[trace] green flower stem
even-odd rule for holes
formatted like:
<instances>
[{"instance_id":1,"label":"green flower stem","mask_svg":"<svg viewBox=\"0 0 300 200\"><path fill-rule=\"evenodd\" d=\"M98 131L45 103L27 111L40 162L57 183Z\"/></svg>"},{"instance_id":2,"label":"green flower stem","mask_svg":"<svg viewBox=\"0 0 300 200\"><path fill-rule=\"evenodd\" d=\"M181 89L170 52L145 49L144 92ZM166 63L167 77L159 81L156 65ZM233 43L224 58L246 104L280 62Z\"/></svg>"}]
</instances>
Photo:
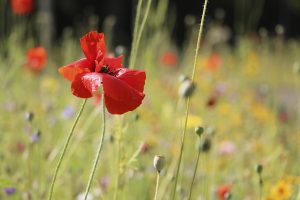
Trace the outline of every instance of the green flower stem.
<instances>
[{"instance_id":1,"label":"green flower stem","mask_svg":"<svg viewBox=\"0 0 300 200\"><path fill-rule=\"evenodd\" d=\"M182 157L184 146L186 132L188 116L189 116L190 98L189 96L187 100L187 101L185 117L184 128L182 134L181 141L181 145L179 158L176 171L175 178L175 182L174 187L172 193L172 198L170 199L174 200L175 198L176 191L178 179L178 174L179 174ZM194 60L193 70L192 73L192 78L191 76L192 81L194 80L196 68L198 54L201 42L201 36L202 36L204 20L206 11L207 5L208 0L205 0L202 13L200 25L197 42L196 50Z\"/></svg>"},{"instance_id":2,"label":"green flower stem","mask_svg":"<svg viewBox=\"0 0 300 200\"><path fill-rule=\"evenodd\" d=\"M192 196L192 191L194 183L194 182L196 175L198 167L198 164L200 156L200 151L198 151L198 153L196 163L194 169L193 177L192 180L189 193L188 200L190 200Z\"/></svg>"},{"instance_id":3,"label":"green flower stem","mask_svg":"<svg viewBox=\"0 0 300 200\"><path fill-rule=\"evenodd\" d=\"M160 178L160 174L158 171L157 173L156 186L154 198L154 200L157 200L157 197L159 185Z\"/></svg>"},{"instance_id":4,"label":"green flower stem","mask_svg":"<svg viewBox=\"0 0 300 200\"><path fill-rule=\"evenodd\" d=\"M263 186L263 182L262 175L263 174L259 173L259 199L262 199Z\"/></svg>"},{"instance_id":5,"label":"green flower stem","mask_svg":"<svg viewBox=\"0 0 300 200\"><path fill-rule=\"evenodd\" d=\"M54 185L55 184L58 172L61 166L62 161L64 157L70 141L74 132L74 130L78 122L84 108L86 104L87 100L88 99L85 99L81 106L80 110L78 114L68 135L64 146L60 157L56 167L55 170L54 174L50 187L49 194L49 198L47 199L51 200L52 198L53 193Z\"/></svg>"},{"instance_id":6,"label":"green flower stem","mask_svg":"<svg viewBox=\"0 0 300 200\"><path fill-rule=\"evenodd\" d=\"M94 162L92 170L90 174L90 176L86 189L84 200L86 200L88 196L90 189L95 173L97 167L101 152L103 146L103 142L104 140L106 127L105 112L104 95L103 93L102 98L102 125L103 123L101 137L96 156Z\"/></svg>"},{"instance_id":7,"label":"green flower stem","mask_svg":"<svg viewBox=\"0 0 300 200\"><path fill-rule=\"evenodd\" d=\"M147 1L146 10L144 16L142 20L142 21L139 32L137 34L136 42L134 46L133 45L132 53L130 57L130 61L129 65L131 68L135 68L134 67L136 61L137 53L139 45L142 35L144 29L149 13L152 1L153 0L149 0Z\"/></svg>"}]
</instances>

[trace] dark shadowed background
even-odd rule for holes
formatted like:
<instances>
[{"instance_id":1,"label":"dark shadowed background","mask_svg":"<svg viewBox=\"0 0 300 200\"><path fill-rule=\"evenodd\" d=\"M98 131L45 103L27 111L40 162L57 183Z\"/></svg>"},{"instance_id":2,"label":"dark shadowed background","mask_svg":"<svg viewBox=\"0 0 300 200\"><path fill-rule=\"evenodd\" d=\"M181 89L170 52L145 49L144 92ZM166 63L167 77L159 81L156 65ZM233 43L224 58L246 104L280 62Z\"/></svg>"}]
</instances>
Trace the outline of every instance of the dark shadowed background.
<instances>
[{"instance_id":1,"label":"dark shadowed background","mask_svg":"<svg viewBox=\"0 0 300 200\"><path fill-rule=\"evenodd\" d=\"M208 7L208 16L213 20L216 16L216 10L224 9L224 23L230 27L235 35L246 34L256 31L263 26L272 34L277 24L283 25L287 37L298 37L300 33L300 27L298 23L300 20L300 0L214 0L210 0ZM89 15L93 14L99 17L98 26L101 31L103 23L105 17L109 15L116 15L116 23L114 32L117 36L116 43L122 43L126 45L130 44L133 17L137 0L86 0L82 1L66 0L53 0L53 7L55 27L56 27L55 36L60 37L63 29L70 26L75 27L79 24L87 21ZM191 14L197 16L198 22L202 9L202 1L196 0L170 0L169 8L170 12L175 12L176 19L176 23L174 32L174 36L180 45L184 37L185 32L184 27L184 20L187 15ZM245 25L240 28L236 27L240 24ZM152 3L157 3L157 0Z\"/></svg>"}]
</instances>

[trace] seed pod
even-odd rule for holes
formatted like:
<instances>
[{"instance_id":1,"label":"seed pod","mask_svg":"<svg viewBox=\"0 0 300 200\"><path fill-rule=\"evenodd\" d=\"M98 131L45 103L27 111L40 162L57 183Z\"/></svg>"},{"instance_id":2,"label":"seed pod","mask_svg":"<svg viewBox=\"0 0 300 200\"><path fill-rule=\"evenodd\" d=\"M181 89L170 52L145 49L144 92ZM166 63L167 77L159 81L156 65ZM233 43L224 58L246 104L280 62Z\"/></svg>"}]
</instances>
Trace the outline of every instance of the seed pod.
<instances>
[{"instance_id":1,"label":"seed pod","mask_svg":"<svg viewBox=\"0 0 300 200\"><path fill-rule=\"evenodd\" d=\"M165 163L165 157L160 155L155 155L154 160L153 158L153 163L154 167L157 171L159 174L164 167Z\"/></svg>"}]
</instances>

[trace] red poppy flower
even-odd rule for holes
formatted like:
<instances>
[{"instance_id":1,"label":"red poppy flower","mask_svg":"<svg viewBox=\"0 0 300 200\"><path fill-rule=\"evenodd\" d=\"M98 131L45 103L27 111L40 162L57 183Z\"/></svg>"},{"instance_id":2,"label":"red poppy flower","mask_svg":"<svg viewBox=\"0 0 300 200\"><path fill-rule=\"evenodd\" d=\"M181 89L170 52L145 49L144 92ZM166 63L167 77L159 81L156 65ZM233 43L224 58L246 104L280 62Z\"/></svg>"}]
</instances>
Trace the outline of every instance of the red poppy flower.
<instances>
[{"instance_id":1,"label":"red poppy flower","mask_svg":"<svg viewBox=\"0 0 300 200\"><path fill-rule=\"evenodd\" d=\"M26 66L30 69L36 72L38 72L42 70L46 62L47 58L47 53L45 49L46 48L40 47L35 47L37 48L32 48L27 51L27 59Z\"/></svg>"},{"instance_id":2,"label":"red poppy flower","mask_svg":"<svg viewBox=\"0 0 300 200\"><path fill-rule=\"evenodd\" d=\"M217 190L217 193L220 200L225 200L226 198L226 194L230 192L230 187L231 189L230 185L226 184L222 184L224 185L220 185Z\"/></svg>"},{"instance_id":3,"label":"red poppy flower","mask_svg":"<svg viewBox=\"0 0 300 200\"><path fill-rule=\"evenodd\" d=\"M133 70L122 68L122 62L123 54L116 58L107 57L106 50L106 46L103 33L98 33L94 31L86 34L80 39L81 47L85 56L85 58L76 61L59 69L60 74L65 78L72 81L71 87L73 95L82 98L90 98L95 94L99 93L98 89L101 84L103 88L105 105L108 111L112 114L122 114L126 112L131 111L138 107L141 104L144 97L144 86L146 75L144 71L138 70Z\"/></svg>"},{"instance_id":4,"label":"red poppy flower","mask_svg":"<svg viewBox=\"0 0 300 200\"><path fill-rule=\"evenodd\" d=\"M10 1L12 10L15 14L21 15L30 13L33 9L33 0L12 0Z\"/></svg>"}]
</instances>

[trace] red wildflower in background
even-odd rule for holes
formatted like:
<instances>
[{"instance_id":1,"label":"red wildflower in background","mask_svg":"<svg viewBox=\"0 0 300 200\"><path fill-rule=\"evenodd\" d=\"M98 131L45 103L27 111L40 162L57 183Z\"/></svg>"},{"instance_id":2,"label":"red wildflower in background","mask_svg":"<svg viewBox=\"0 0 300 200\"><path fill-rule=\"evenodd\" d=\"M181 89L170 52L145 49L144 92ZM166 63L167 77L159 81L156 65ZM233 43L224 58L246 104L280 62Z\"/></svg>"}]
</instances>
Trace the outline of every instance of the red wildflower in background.
<instances>
[{"instance_id":1,"label":"red wildflower in background","mask_svg":"<svg viewBox=\"0 0 300 200\"><path fill-rule=\"evenodd\" d=\"M222 64L222 60L221 56L217 53L211 53L207 59L205 64L205 68L208 70L213 71L217 70L221 65Z\"/></svg>"},{"instance_id":2,"label":"red wildflower in background","mask_svg":"<svg viewBox=\"0 0 300 200\"><path fill-rule=\"evenodd\" d=\"M65 78L72 81L71 87L73 95L82 98L90 98L95 94L99 93L98 89L101 83L102 84L104 95L105 105L108 111L112 114L122 114L126 112L131 111L138 107L141 103L145 95L143 94L146 76L145 72L140 70L133 70L122 68L122 62L123 54L116 58L107 57L106 50L106 46L103 33L98 33L94 31L86 34L80 39L81 47L86 58L81 59L74 62L59 69L60 74Z\"/></svg>"},{"instance_id":3,"label":"red wildflower in background","mask_svg":"<svg viewBox=\"0 0 300 200\"><path fill-rule=\"evenodd\" d=\"M226 193L227 195L230 191L230 187L231 188L229 184L222 184L224 185L220 185L217 190L217 193L220 200L225 200L226 198Z\"/></svg>"},{"instance_id":4,"label":"red wildflower in background","mask_svg":"<svg viewBox=\"0 0 300 200\"><path fill-rule=\"evenodd\" d=\"M210 96L206 103L206 106L209 108L214 108L217 102L218 98L219 97L215 95L211 95L213 96Z\"/></svg>"},{"instance_id":5,"label":"red wildflower in background","mask_svg":"<svg viewBox=\"0 0 300 200\"><path fill-rule=\"evenodd\" d=\"M33 0L12 0L10 1L12 10L15 14L22 15L30 13L33 9Z\"/></svg>"},{"instance_id":6,"label":"red wildflower in background","mask_svg":"<svg viewBox=\"0 0 300 200\"><path fill-rule=\"evenodd\" d=\"M166 66L170 67L176 65L177 63L177 55L175 53L171 52L165 52L161 57L161 63Z\"/></svg>"},{"instance_id":7,"label":"red wildflower in background","mask_svg":"<svg viewBox=\"0 0 300 200\"><path fill-rule=\"evenodd\" d=\"M27 51L27 56L26 67L27 67L32 70L36 72L38 72L42 70L46 62L47 58L47 53L45 49L46 48L40 47L35 47L37 48L32 48Z\"/></svg>"}]
</instances>

